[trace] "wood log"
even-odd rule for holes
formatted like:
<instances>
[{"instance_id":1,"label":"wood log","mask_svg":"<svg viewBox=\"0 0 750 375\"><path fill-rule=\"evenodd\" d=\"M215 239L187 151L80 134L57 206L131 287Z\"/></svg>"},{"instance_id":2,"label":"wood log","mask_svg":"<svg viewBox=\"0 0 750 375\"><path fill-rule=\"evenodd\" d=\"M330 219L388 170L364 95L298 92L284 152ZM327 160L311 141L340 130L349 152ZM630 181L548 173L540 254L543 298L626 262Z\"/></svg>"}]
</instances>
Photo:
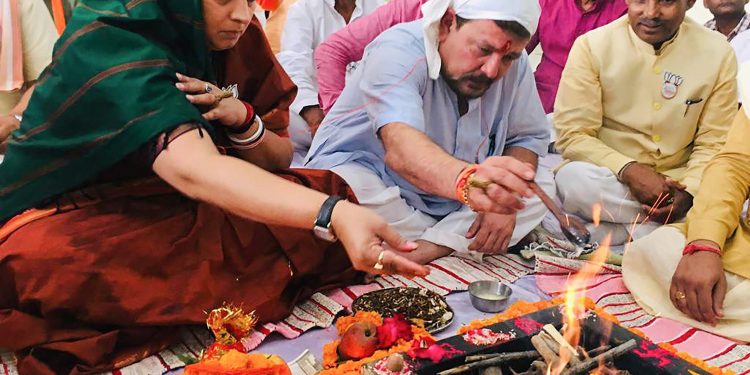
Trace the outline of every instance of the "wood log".
<instances>
[{"instance_id":1,"label":"wood log","mask_svg":"<svg viewBox=\"0 0 750 375\"><path fill-rule=\"evenodd\" d=\"M568 355L570 365L576 365L581 362L581 358L578 356L578 352L562 335L552 324L548 324L542 327L542 331L547 334L557 343L558 347L557 353L559 357L563 357L562 351L566 351Z\"/></svg>"},{"instance_id":2,"label":"wood log","mask_svg":"<svg viewBox=\"0 0 750 375\"><path fill-rule=\"evenodd\" d=\"M499 365L505 362L517 360L538 358L540 354L536 351L525 351L523 352L519 352L503 353L493 358L488 359L465 364L438 373L438 375L448 375L457 374L477 369L482 369L487 367Z\"/></svg>"},{"instance_id":3,"label":"wood log","mask_svg":"<svg viewBox=\"0 0 750 375\"><path fill-rule=\"evenodd\" d=\"M495 366L491 366L484 369L481 373L481 375L503 375L503 373L500 367Z\"/></svg>"},{"instance_id":4,"label":"wood log","mask_svg":"<svg viewBox=\"0 0 750 375\"><path fill-rule=\"evenodd\" d=\"M562 375L569 375L585 373L592 369L596 368L601 363L612 361L619 356L630 351L636 347L636 342L634 338L597 356L584 361L574 366L570 366L569 368L562 372Z\"/></svg>"},{"instance_id":5,"label":"wood log","mask_svg":"<svg viewBox=\"0 0 750 375\"><path fill-rule=\"evenodd\" d=\"M555 367L560 363L560 359L557 353L558 348L553 347L553 343L549 341L552 339L545 339L545 336L549 336L545 332L541 332L531 338L531 342L534 347L539 353L547 364Z\"/></svg>"}]
</instances>

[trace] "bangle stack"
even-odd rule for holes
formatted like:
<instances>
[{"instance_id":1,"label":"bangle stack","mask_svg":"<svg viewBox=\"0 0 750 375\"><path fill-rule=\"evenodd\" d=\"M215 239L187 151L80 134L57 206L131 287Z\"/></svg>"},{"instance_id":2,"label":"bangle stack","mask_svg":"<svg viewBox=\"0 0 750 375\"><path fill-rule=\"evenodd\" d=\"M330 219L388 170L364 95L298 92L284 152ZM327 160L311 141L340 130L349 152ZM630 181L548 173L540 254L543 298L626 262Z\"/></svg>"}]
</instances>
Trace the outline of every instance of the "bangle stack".
<instances>
[{"instance_id":1,"label":"bangle stack","mask_svg":"<svg viewBox=\"0 0 750 375\"><path fill-rule=\"evenodd\" d=\"M696 252L703 251L714 253L718 255L721 255L721 249L718 248L713 246L705 245L700 245L690 244L686 246L685 247L683 251L683 255L687 255L692 254Z\"/></svg>"},{"instance_id":2,"label":"bangle stack","mask_svg":"<svg viewBox=\"0 0 750 375\"><path fill-rule=\"evenodd\" d=\"M229 132L228 131L226 135L235 148L240 149L250 149L254 148L260 144L263 140L265 135L265 128L262 121L259 117L255 117L255 120L258 124L258 129L250 136L246 138L239 138Z\"/></svg>"},{"instance_id":3,"label":"bangle stack","mask_svg":"<svg viewBox=\"0 0 750 375\"><path fill-rule=\"evenodd\" d=\"M468 197L469 190L471 186L469 181L474 175L478 169L478 165L474 164L466 167L460 172L456 180L455 187L455 192L457 200L463 203L473 210L474 210L471 206Z\"/></svg>"}]
</instances>

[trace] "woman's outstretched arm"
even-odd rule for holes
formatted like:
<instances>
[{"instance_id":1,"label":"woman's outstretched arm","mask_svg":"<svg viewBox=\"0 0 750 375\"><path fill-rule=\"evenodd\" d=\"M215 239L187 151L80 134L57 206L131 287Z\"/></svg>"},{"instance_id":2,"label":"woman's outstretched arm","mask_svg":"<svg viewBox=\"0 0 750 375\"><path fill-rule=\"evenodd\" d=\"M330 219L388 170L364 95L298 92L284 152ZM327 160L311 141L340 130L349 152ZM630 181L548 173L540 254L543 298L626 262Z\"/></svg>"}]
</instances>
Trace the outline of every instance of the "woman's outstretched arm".
<instances>
[{"instance_id":1,"label":"woman's outstretched arm","mask_svg":"<svg viewBox=\"0 0 750 375\"><path fill-rule=\"evenodd\" d=\"M197 129L175 138L158 156L153 165L154 172L182 193L194 199L212 204L240 216L266 224L281 225L305 229L311 229L320 208L327 196L321 193L283 179L240 159L220 154L209 137L202 137ZM427 275L428 269L397 255L399 251L413 251L417 244L406 241L386 224L378 215L353 203L341 201L333 210L332 225L356 269L373 273L383 273L373 268L383 247L383 241L395 251L386 250L383 259L384 269L409 277Z\"/></svg>"}]
</instances>

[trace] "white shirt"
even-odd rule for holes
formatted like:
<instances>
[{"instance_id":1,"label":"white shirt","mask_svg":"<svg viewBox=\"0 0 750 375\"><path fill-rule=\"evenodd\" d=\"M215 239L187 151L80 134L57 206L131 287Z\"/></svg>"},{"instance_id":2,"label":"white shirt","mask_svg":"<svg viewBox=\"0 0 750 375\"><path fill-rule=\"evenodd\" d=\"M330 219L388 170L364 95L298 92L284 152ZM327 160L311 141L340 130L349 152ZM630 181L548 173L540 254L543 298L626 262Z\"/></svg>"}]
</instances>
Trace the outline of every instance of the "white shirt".
<instances>
[{"instance_id":1,"label":"white shirt","mask_svg":"<svg viewBox=\"0 0 750 375\"><path fill-rule=\"evenodd\" d=\"M738 66L742 69L747 69L744 63L750 61L750 30L744 31L736 35L736 36L730 43L734 50L737 58ZM743 83L746 85L750 83L750 82L744 82L740 81L738 87L740 88L739 97L739 102L742 103L742 87Z\"/></svg>"},{"instance_id":2,"label":"white shirt","mask_svg":"<svg viewBox=\"0 0 750 375\"><path fill-rule=\"evenodd\" d=\"M314 64L314 50L332 34L346 26L345 20L335 9L335 0L299 0L290 7L281 40L281 50L276 57L292 80L298 87L298 93L290 109L298 114L306 106L318 105L316 70ZM355 20L374 11L379 6L385 4L386 0L356 0L355 7L350 22Z\"/></svg>"}]
</instances>

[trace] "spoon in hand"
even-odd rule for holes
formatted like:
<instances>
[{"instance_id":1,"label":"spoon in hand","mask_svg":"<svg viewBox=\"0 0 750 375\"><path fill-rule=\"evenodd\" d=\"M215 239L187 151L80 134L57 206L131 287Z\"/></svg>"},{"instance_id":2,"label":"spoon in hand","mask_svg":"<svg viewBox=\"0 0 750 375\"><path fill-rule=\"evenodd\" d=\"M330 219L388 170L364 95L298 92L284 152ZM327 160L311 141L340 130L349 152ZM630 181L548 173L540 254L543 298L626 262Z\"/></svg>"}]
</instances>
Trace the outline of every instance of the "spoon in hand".
<instances>
[{"instance_id":1,"label":"spoon in hand","mask_svg":"<svg viewBox=\"0 0 750 375\"><path fill-rule=\"evenodd\" d=\"M537 195L556 218L559 221L562 231L566 238L578 246L583 247L589 244L591 237L583 222L575 216L564 214L558 206L535 182L531 181L529 184L532 191Z\"/></svg>"}]
</instances>

